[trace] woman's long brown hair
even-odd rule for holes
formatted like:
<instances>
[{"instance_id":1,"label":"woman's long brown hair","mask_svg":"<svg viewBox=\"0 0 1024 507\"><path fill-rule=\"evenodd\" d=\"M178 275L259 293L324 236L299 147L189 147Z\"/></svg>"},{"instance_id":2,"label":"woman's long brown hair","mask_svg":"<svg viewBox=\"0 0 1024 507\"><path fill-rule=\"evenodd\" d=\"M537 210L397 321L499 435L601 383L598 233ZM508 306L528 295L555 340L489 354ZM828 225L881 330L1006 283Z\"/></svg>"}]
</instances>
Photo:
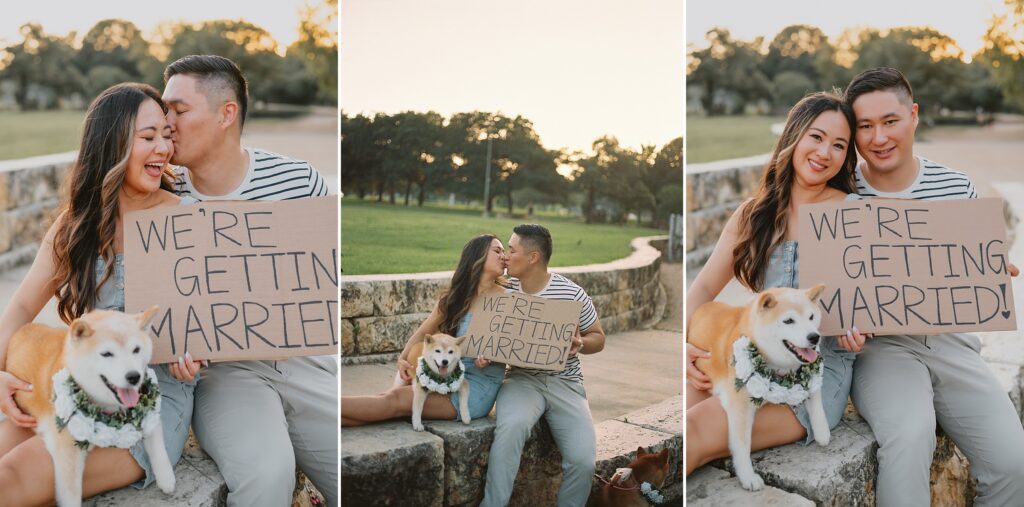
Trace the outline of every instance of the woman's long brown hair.
<instances>
[{"instance_id":1,"label":"woman's long brown hair","mask_svg":"<svg viewBox=\"0 0 1024 507\"><path fill-rule=\"evenodd\" d=\"M735 277L745 286L754 292L762 290L770 253L784 240L788 222L787 214L794 180L793 151L813 121L825 111L836 111L843 114L849 125L850 135L846 156L840 171L828 181L827 185L846 193L855 193L854 171L857 160L853 142L855 130L855 118L851 108L837 95L826 92L819 92L805 97L790 110L784 129L765 168L761 184L752 201L742 211L740 217L738 239L733 251L734 258L733 269Z\"/></svg>"},{"instance_id":2,"label":"woman's long brown hair","mask_svg":"<svg viewBox=\"0 0 1024 507\"><path fill-rule=\"evenodd\" d=\"M491 234L484 234L471 239L464 247L449 287L439 299L438 306L442 313L442 321L439 327L441 332L455 336L458 330L461 319L467 314L476 294L485 263L495 236Z\"/></svg>"},{"instance_id":3,"label":"woman's long brown hair","mask_svg":"<svg viewBox=\"0 0 1024 507\"><path fill-rule=\"evenodd\" d=\"M59 317L68 323L94 307L99 287L112 276L116 249L115 240L117 223L119 219L119 197L133 143L136 119L140 106L147 100L154 100L166 114L167 109L156 90L151 86L139 83L122 83L106 89L91 104L86 114L81 143L77 158L64 183L65 193L60 222L56 229L53 244L53 255ZM103 258L106 269L99 281L95 275L97 256ZM166 168L161 187L169 191L173 185L173 176Z\"/></svg>"}]
</instances>

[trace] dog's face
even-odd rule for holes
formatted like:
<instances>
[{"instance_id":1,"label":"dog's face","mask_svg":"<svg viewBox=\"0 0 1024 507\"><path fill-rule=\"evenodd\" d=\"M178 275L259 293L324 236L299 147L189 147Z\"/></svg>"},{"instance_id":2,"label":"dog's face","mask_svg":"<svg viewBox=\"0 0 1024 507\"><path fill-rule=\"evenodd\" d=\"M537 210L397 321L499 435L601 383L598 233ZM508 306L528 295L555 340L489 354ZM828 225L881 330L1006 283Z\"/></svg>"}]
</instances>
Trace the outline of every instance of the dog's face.
<instances>
[{"instance_id":1,"label":"dog's face","mask_svg":"<svg viewBox=\"0 0 1024 507\"><path fill-rule=\"evenodd\" d=\"M116 410L131 408L139 402L140 394L139 389L145 383L147 367L152 351L152 342L148 331L150 322L157 312L155 306L140 314L128 315L120 312L102 311L93 311L72 322L66 338L64 357L66 366L74 379L95 403L107 409Z\"/></svg>"},{"instance_id":2,"label":"dog's face","mask_svg":"<svg viewBox=\"0 0 1024 507\"><path fill-rule=\"evenodd\" d=\"M425 337L422 355L426 360L428 367L441 376L447 376L451 370L461 360L461 346L466 337L462 337L457 339L447 334L433 334Z\"/></svg>"},{"instance_id":3,"label":"dog's face","mask_svg":"<svg viewBox=\"0 0 1024 507\"><path fill-rule=\"evenodd\" d=\"M816 360L818 356L818 344L821 337L818 333L821 317L816 301L825 286L820 284L810 289L805 290L782 288L770 289L760 293L753 303L751 319L754 331L751 339L773 368L781 370L791 370Z\"/></svg>"}]
</instances>

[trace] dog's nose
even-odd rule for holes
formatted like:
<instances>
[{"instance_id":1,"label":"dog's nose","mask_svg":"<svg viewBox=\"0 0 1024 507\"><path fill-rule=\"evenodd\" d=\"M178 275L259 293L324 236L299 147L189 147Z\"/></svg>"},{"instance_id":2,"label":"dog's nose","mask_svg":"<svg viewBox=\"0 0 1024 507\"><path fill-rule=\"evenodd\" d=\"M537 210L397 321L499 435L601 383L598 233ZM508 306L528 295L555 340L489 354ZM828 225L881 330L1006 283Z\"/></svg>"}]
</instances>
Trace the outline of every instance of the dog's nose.
<instances>
[{"instance_id":1,"label":"dog's nose","mask_svg":"<svg viewBox=\"0 0 1024 507\"><path fill-rule=\"evenodd\" d=\"M449 364L449 360L447 359L445 359L441 361L442 366L447 366Z\"/></svg>"},{"instance_id":2,"label":"dog's nose","mask_svg":"<svg viewBox=\"0 0 1024 507\"><path fill-rule=\"evenodd\" d=\"M813 345L811 346L816 346L818 343L820 339L820 335L817 333L810 333L807 337L808 341Z\"/></svg>"},{"instance_id":3,"label":"dog's nose","mask_svg":"<svg viewBox=\"0 0 1024 507\"><path fill-rule=\"evenodd\" d=\"M141 377L140 373L136 371L131 371L124 376L130 385L137 385Z\"/></svg>"}]
</instances>

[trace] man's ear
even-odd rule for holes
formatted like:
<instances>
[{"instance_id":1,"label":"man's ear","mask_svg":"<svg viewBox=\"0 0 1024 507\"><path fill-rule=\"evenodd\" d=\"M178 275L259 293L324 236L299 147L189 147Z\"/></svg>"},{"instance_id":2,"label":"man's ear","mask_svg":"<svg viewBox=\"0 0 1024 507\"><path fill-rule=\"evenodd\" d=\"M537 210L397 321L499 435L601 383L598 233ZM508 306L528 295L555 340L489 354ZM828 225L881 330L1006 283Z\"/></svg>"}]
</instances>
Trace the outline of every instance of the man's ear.
<instances>
[{"instance_id":1,"label":"man's ear","mask_svg":"<svg viewBox=\"0 0 1024 507\"><path fill-rule=\"evenodd\" d=\"M917 103L913 103L911 109L911 116L913 123L915 130L919 123L919 106Z\"/></svg>"},{"instance_id":2,"label":"man's ear","mask_svg":"<svg viewBox=\"0 0 1024 507\"><path fill-rule=\"evenodd\" d=\"M220 108L220 126L225 129L229 128L239 122L240 107L237 102L231 101L226 101Z\"/></svg>"}]
</instances>

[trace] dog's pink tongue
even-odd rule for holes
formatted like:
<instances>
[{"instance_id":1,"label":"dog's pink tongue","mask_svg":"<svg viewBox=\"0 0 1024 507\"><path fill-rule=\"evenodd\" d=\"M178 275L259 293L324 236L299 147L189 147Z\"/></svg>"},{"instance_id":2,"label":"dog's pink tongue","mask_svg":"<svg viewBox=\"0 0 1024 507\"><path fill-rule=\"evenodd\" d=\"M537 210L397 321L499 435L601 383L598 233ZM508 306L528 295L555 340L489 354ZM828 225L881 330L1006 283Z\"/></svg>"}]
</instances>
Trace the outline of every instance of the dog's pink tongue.
<instances>
[{"instance_id":1,"label":"dog's pink tongue","mask_svg":"<svg viewBox=\"0 0 1024 507\"><path fill-rule=\"evenodd\" d=\"M814 362L818 356L818 351L811 347L806 348L796 348L796 350L802 359L808 363Z\"/></svg>"},{"instance_id":2,"label":"dog's pink tongue","mask_svg":"<svg viewBox=\"0 0 1024 507\"><path fill-rule=\"evenodd\" d=\"M139 389L116 388L117 393L122 405L126 408L131 408L138 404L140 396Z\"/></svg>"}]
</instances>

